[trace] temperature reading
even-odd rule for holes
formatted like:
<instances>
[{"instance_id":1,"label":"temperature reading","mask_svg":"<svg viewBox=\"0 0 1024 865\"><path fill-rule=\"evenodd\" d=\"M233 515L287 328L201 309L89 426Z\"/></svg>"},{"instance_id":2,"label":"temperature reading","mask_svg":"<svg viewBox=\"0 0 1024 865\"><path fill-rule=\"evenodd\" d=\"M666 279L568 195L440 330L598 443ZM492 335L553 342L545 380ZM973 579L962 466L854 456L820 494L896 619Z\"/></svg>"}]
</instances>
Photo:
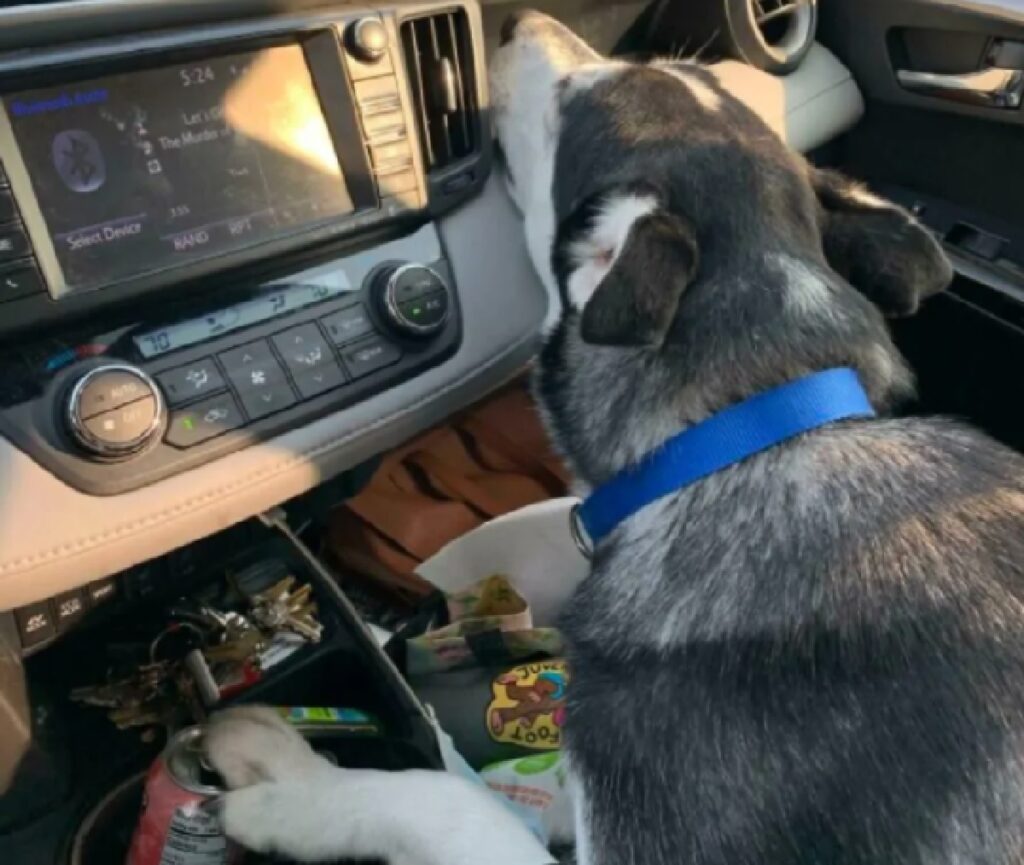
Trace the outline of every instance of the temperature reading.
<instances>
[{"instance_id":1,"label":"temperature reading","mask_svg":"<svg viewBox=\"0 0 1024 865\"><path fill-rule=\"evenodd\" d=\"M152 356L156 354L165 352L171 350L171 343L169 335L166 331L157 331L145 335L143 338L147 346L146 356Z\"/></svg>"},{"instance_id":2,"label":"temperature reading","mask_svg":"<svg viewBox=\"0 0 1024 865\"><path fill-rule=\"evenodd\" d=\"M179 70L179 76L184 87L189 87L196 86L215 81L215 74L213 68L209 65L203 66L186 67Z\"/></svg>"},{"instance_id":3,"label":"temperature reading","mask_svg":"<svg viewBox=\"0 0 1024 865\"><path fill-rule=\"evenodd\" d=\"M306 285L291 285L244 302L206 313L199 317L182 321L155 331L135 336L134 340L142 355L147 359L215 338L274 318L352 291L348 276L340 270L334 276L334 284Z\"/></svg>"}]
</instances>

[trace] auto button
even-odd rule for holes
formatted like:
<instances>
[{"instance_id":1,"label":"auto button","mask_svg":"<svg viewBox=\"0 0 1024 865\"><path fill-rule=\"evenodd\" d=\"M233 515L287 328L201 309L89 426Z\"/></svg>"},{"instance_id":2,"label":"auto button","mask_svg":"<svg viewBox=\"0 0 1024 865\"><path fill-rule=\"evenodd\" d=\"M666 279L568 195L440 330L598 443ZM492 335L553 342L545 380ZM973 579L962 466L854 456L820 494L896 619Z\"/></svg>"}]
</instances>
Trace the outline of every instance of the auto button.
<instances>
[{"instance_id":1,"label":"auto button","mask_svg":"<svg viewBox=\"0 0 1024 865\"><path fill-rule=\"evenodd\" d=\"M89 418L101 413L115 409L152 395L149 385L135 373L126 370L112 369L90 378L82 387L78 398L79 412L83 418Z\"/></svg>"},{"instance_id":2,"label":"auto button","mask_svg":"<svg viewBox=\"0 0 1024 865\"><path fill-rule=\"evenodd\" d=\"M78 380L68 395L66 409L68 430L78 445L93 456L108 459L127 458L156 440L164 420L163 400L155 383L144 371L132 366L111 364L92 369Z\"/></svg>"}]
</instances>

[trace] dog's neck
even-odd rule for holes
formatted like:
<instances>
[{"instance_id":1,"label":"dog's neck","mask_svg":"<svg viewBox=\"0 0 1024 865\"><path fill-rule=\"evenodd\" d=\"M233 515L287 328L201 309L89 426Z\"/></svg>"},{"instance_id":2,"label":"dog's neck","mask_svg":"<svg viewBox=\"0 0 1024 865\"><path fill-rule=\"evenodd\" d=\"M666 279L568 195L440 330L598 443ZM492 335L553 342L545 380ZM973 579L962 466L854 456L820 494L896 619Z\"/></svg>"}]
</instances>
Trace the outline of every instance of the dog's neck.
<instances>
[{"instance_id":1,"label":"dog's neck","mask_svg":"<svg viewBox=\"0 0 1024 865\"><path fill-rule=\"evenodd\" d=\"M594 544L614 533L619 525L650 504L797 436L840 421L874 416L874 411L855 371L849 368L836 368L797 379L731 406L668 440L665 444L613 478L589 495L577 512L582 530Z\"/></svg>"},{"instance_id":2,"label":"dog's neck","mask_svg":"<svg viewBox=\"0 0 1024 865\"><path fill-rule=\"evenodd\" d=\"M913 394L913 376L884 332L850 347L828 327L798 342L772 329L715 340L710 348L699 340L678 337L659 350L596 347L582 341L575 316L567 314L547 339L535 379L535 392L550 435L578 481L576 491L585 492L604 483L676 435L728 406L787 382L837 365L855 368L875 409L882 415Z\"/></svg>"}]
</instances>

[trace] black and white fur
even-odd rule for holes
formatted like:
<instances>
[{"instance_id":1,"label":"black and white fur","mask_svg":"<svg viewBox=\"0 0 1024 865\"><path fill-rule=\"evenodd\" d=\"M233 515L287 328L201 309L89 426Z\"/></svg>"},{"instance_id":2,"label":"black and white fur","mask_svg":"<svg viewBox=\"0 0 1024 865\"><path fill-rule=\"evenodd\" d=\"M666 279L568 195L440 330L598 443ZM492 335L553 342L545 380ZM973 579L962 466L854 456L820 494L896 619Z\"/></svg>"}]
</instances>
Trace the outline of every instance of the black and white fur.
<instances>
[{"instance_id":1,"label":"black and white fur","mask_svg":"<svg viewBox=\"0 0 1024 865\"><path fill-rule=\"evenodd\" d=\"M511 21L491 69L495 122L537 270L562 297L563 312L542 353L536 388L550 428L584 490L602 482L685 427L762 390L835 365L855 367L882 419L837 423L761 453L644 509L604 541L564 617L573 674L565 744L576 777L578 857L585 865L770 865L1007 865L1024 862L1024 460L984 436L950 420L885 418L913 389L912 376L891 341L883 315L907 314L952 278L938 245L905 213L791 153L755 115L722 90L711 72L691 64L632 65L603 59L554 20L529 13ZM277 748L258 737L261 720L230 715L214 728L211 756L235 787L263 781L226 797L227 830L247 843L307 859L328 855L382 855L397 864L479 865L479 844L509 818L470 786L440 775L340 772L316 765L299 741ZM452 833L426 830L447 816Z\"/></svg>"}]
</instances>

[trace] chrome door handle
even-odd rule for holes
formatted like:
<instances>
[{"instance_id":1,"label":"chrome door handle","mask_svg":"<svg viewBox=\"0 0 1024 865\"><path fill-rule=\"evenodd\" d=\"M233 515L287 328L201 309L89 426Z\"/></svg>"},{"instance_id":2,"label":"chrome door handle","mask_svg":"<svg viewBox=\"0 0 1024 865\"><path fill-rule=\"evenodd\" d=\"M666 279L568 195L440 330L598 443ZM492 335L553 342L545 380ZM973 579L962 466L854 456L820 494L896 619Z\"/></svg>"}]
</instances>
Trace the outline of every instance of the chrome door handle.
<instances>
[{"instance_id":1,"label":"chrome door handle","mask_svg":"<svg viewBox=\"0 0 1024 865\"><path fill-rule=\"evenodd\" d=\"M903 88L914 92L963 103L1001 109L1014 109L1020 107L1024 96L1024 71L1007 69L992 68L973 72L958 74L945 74L924 72L913 70L896 70L897 79Z\"/></svg>"}]
</instances>

